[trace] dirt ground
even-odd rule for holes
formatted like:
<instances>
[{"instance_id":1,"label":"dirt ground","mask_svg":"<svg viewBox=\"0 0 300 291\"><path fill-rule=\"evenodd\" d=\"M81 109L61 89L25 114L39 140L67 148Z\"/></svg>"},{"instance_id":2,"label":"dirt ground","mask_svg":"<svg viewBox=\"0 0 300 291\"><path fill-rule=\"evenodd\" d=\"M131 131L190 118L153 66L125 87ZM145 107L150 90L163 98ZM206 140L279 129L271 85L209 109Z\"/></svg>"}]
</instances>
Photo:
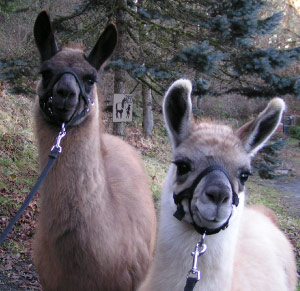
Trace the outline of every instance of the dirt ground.
<instances>
[{"instance_id":1,"label":"dirt ground","mask_svg":"<svg viewBox=\"0 0 300 291\"><path fill-rule=\"evenodd\" d=\"M264 183L267 184L271 186L277 190L282 196L281 197L283 201L287 207L287 211L292 215L290 216L296 217L300 219L300 181L282 181L277 180L273 181L269 181Z\"/></svg>"},{"instance_id":2,"label":"dirt ground","mask_svg":"<svg viewBox=\"0 0 300 291\"><path fill-rule=\"evenodd\" d=\"M291 215L300 219L300 142L295 140L291 142L290 141L288 146L283 151L282 155L283 163L282 161L283 171L284 169L288 170L288 175L284 175L274 180L262 180L266 183L268 183L274 187L281 195L281 197L288 207L288 211Z\"/></svg>"}]
</instances>

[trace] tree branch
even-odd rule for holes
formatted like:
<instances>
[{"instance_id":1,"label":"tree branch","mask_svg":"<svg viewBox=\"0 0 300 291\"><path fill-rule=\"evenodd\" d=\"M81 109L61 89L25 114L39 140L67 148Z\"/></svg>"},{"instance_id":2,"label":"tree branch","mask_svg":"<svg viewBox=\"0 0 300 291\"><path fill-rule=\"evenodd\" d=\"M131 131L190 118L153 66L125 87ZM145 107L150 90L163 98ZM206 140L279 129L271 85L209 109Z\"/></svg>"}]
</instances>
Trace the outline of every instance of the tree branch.
<instances>
[{"instance_id":1,"label":"tree branch","mask_svg":"<svg viewBox=\"0 0 300 291\"><path fill-rule=\"evenodd\" d=\"M147 82L144 78L140 77L137 77L139 78L135 78L138 80L149 87L149 88L158 94L158 95L163 96L163 93L159 90L153 86L152 85L151 83Z\"/></svg>"},{"instance_id":2,"label":"tree branch","mask_svg":"<svg viewBox=\"0 0 300 291\"><path fill-rule=\"evenodd\" d=\"M80 10L76 11L75 10L72 14L65 16L61 16L54 18L52 24L54 28L56 28L60 26L63 22L70 20L79 16L80 16L85 13L91 4L90 0L89 2L86 3Z\"/></svg>"}]
</instances>

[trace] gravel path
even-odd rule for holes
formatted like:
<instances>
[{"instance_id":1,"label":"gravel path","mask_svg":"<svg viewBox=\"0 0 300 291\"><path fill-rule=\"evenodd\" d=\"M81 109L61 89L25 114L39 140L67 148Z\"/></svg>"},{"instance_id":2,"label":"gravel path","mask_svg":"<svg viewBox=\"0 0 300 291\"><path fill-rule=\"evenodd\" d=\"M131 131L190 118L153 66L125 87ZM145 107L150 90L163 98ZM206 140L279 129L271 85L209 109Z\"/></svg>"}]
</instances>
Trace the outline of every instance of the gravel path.
<instances>
[{"instance_id":1,"label":"gravel path","mask_svg":"<svg viewBox=\"0 0 300 291\"><path fill-rule=\"evenodd\" d=\"M300 219L300 181L287 182L283 182L275 181L273 184L276 189L280 194L282 197L283 201L287 204L288 210L288 211L291 215Z\"/></svg>"}]
</instances>

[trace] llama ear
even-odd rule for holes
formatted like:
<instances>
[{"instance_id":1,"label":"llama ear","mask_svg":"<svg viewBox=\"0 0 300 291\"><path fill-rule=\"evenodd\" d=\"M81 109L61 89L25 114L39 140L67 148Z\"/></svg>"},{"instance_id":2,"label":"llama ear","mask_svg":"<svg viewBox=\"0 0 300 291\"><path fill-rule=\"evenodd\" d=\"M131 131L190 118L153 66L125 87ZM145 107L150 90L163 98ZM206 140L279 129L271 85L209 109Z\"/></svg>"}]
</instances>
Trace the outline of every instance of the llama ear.
<instances>
[{"instance_id":1,"label":"llama ear","mask_svg":"<svg viewBox=\"0 0 300 291\"><path fill-rule=\"evenodd\" d=\"M243 144L245 149L250 155L250 156L254 156L264 145L271 136L275 131L282 117L283 112L285 108L285 104L283 100L279 98L273 98L268 104L264 111L259 114L255 119L247 123L243 126L237 130L237 134L241 140Z\"/></svg>"},{"instance_id":2,"label":"llama ear","mask_svg":"<svg viewBox=\"0 0 300 291\"><path fill-rule=\"evenodd\" d=\"M34 27L34 35L35 41L40 53L42 62L43 62L49 59L54 55L57 53L58 49L52 29L49 15L48 15L47 11L43 10L38 16L35 22Z\"/></svg>"},{"instance_id":3,"label":"llama ear","mask_svg":"<svg viewBox=\"0 0 300 291\"><path fill-rule=\"evenodd\" d=\"M107 61L112 54L117 44L118 35L116 27L113 23L110 23L101 35L96 44L92 50L87 58L90 64L98 70L100 69L103 64Z\"/></svg>"},{"instance_id":4,"label":"llama ear","mask_svg":"<svg viewBox=\"0 0 300 291\"><path fill-rule=\"evenodd\" d=\"M177 147L188 134L192 125L192 108L191 97L192 85L190 81L185 79L181 79L174 82L168 90L164 98L163 105L163 110L165 122L171 139L172 145L174 148Z\"/></svg>"}]
</instances>

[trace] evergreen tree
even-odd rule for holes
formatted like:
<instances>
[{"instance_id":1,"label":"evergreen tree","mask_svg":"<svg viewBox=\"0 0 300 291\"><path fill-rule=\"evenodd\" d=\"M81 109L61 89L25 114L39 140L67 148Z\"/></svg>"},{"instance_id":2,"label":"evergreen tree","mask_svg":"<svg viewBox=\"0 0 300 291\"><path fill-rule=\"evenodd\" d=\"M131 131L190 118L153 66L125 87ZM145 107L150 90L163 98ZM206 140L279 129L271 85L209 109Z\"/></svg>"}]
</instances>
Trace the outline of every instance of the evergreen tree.
<instances>
[{"instance_id":1,"label":"evergreen tree","mask_svg":"<svg viewBox=\"0 0 300 291\"><path fill-rule=\"evenodd\" d=\"M279 138L274 140L268 144L261 150L260 155L260 159L256 167L258 171L259 176L264 179L274 179L276 176L276 170L280 164L281 163L281 159L280 159L282 151L286 146L288 142L288 139Z\"/></svg>"},{"instance_id":2,"label":"evergreen tree","mask_svg":"<svg viewBox=\"0 0 300 291\"><path fill-rule=\"evenodd\" d=\"M268 13L267 1L261 0L142 0L88 0L71 3L75 9L61 15L55 14L53 25L58 34L61 42L76 41L83 42L88 48L90 43L94 43L106 22L117 20L121 13L124 17L121 27L122 33L127 35L122 39L122 43L126 42L126 52L119 54L110 63L109 68L126 71L132 78L149 87L152 91L154 100L157 100L157 94L163 95L167 86L175 79L185 77L193 80L194 90L194 96L202 96L208 93L217 96L226 93L235 92L252 97L270 97L287 94L300 95L300 77L286 74L286 68L299 59L300 47L280 49L270 46L259 47L257 40L270 34L280 23L282 16L282 12ZM6 60L2 67L6 70ZM26 64L31 63L26 60Z\"/></svg>"},{"instance_id":3,"label":"evergreen tree","mask_svg":"<svg viewBox=\"0 0 300 291\"><path fill-rule=\"evenodd\" d=\"M111 63L113 67L126 69L132 77L146 83L143 76L148 75L152 77L152 84L157 84L153 89L158 93L162 92L161 84L168 83L173 79L185 76L191 78L200 74L200 78L194 79L195 92L202 95L208 92L218 95L236 91L248 96L272 97L277 95L292 94L298 96L300 92L299 84L300 76L289 77L279 73L280 71L299 59L300 48L281 50L273 48L261 48L255 47L255 41L257 37L269 34L280 24L282 13L280 12L261 18L261 11L266 8L267 2L260 0L249 0L207 1L155 1L151 0L131 4L137 6L136 12L130 8L126 11L135 19L134 23L127 23L127 30L130 36L136 35L137 28L143 41L143 45L139 42L135 44L144 52L146 62L139 63L132 48L130 59L123 58ZM222 85L213 87L208 86L209 81ZM133 43L137 40L132 37Z\"/></svg>"}]
</instances>

